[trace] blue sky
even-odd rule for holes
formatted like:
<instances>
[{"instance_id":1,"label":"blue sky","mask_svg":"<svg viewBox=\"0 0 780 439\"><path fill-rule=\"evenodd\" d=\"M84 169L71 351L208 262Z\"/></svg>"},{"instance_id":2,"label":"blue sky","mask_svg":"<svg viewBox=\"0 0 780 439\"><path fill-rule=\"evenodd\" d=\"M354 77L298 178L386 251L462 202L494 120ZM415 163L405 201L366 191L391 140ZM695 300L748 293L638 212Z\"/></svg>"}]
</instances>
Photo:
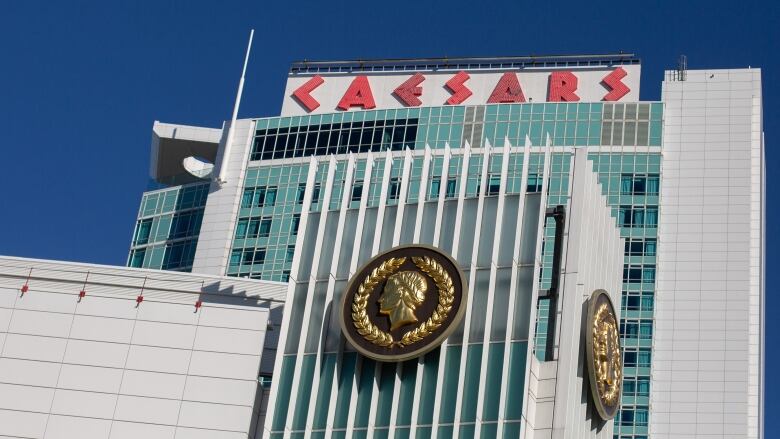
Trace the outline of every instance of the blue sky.
<instances>
[{"instance_id":1,"label":"blue sky","mask_svg":"<svg viewBox=\"0 0 780 439\"><path fill-rule=\"evenodd\" d=\"M780 356L774 349L780 325L772 316L780 307L773 285L778 284L775 220L777 190L772 186L780 164L773 149L780 117L773 104L780 100L778 48L780 44L780 6L775 2L692 1L680 2L499 2L417 1L367 2L341 0L294 2L211 2L161 0L146 2L6 2L0 15L0 127L4 169L0 175L0 254L124 265L141 193L147 185L151 128L154 120L216 127L229 118L249 29L257 29L239 117L271 116L279 112L287 68L292 60L589 53L634 52L643 60L641 100L659 100L663 69L673 68L680 53L688 56L689 68L762 67L764 83L764 124L766 137L767 198L767 371L778 369ZM780 375L767 373L767 438L780 435L780 419L770 415L780 409Z\"/></svg>"}]
</instances>

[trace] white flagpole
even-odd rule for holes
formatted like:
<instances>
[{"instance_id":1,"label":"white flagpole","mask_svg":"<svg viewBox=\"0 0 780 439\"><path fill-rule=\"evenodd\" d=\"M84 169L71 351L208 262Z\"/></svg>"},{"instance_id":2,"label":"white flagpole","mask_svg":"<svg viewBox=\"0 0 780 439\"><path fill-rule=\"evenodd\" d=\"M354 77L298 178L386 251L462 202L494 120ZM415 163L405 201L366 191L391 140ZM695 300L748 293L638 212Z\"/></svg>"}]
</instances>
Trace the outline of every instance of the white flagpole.
<instances>
[{"instance_id":1,"label":"white flagpole","mask_svg":"<svg viewBox=\"0 0 780 439\"><path fill-rule=\"evenodd\" d=\"M240 79L236 98L232 115L231 123L228 129L228 133L217 180L220 184L224 184L227 180L226 176L227 170L227 164L229 157L234 135L234 127L236 123L238 111L243 90L245 75L247 67L253 39L254 29L251 29L242 72Z\"/></svg>"}]
</instances>

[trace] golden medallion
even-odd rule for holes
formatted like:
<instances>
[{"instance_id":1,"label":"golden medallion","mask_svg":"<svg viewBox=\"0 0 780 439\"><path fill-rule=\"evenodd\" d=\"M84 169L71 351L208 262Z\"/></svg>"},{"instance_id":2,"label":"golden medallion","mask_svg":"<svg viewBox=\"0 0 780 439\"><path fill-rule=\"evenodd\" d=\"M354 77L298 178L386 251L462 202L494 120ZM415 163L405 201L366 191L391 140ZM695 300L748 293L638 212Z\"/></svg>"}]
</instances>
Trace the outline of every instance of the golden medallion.
<instances>
[{"instance_id":1,"label":"golden medallion","mask_svg":"<svg viewBox=\"0 0 780 439\"><path fill-rule=\"evenodd\" d=\"M614 308L607 292L603 290L595 290L589 300L588 317L586 331L587 357L592 397L599 415L605 420L613 418L619 406L623 374L621 351L619 333L619 327Z\"/></svg>"},{"instance_id":2,"label":"golden medallion","mask_svg":"<svg viewBox=\"0 0 780 439\"><path fill-rule=\"evenodd\" d=\"M452 258L434 247L417 245L396 247L371 259L351 279L343 297L341 325L343 333L353 346L364 355L382 361L400 361L419 356L437 347L459 324L465 310L465 285L462 273Z\"/></svg>"}]
</instances>

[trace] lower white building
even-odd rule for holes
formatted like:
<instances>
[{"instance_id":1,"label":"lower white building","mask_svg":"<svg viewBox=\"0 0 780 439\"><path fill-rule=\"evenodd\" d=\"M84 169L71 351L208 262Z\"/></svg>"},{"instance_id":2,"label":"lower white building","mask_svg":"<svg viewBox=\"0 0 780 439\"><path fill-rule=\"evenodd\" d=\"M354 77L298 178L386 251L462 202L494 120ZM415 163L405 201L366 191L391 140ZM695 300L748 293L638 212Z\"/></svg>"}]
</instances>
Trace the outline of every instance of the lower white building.
<instances>
[{"instance_id":1,"label":"lower white building","mask_svg":"<svg viewBox=\"0 0 780 439\"><path fill-rule=\"evenodd\" d=\"M281 283L192 274L18 258L0 257L0 438L247 438L262 421L258 376L270 375L275 351L263 348L267 338L279 333L272 326L279 321L286 285Z\"/></svg>"}]
</instances>

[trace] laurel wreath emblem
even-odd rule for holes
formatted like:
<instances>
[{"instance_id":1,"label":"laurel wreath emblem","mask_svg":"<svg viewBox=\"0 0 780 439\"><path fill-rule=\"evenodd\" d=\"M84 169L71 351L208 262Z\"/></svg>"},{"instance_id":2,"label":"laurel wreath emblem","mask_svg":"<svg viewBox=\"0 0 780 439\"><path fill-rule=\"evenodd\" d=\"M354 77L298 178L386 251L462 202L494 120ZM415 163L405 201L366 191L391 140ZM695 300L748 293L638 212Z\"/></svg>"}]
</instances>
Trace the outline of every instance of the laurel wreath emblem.
<instances>
[{"instance_id":1,"label":"laurel wreath emblem","mask_svg":"<svg viewBox=\"0 0 780 439\"><path fill-rule=\"evenodd\" d=\"M403 257L388 259L372 270L360 285L353 299L352 310L353 323L358 333L371 343L382 347L409 346L423 339L439 328L446 320L453 306L455 297L455 291L452 279L446 269L433 258L424 256L411 258L415 265L435 282L438 292L439 301L436 308L428 319L414 329L403 334L402 339L396 342L391 334L380 329L371 322L366 311L369 296L376 286L400 268L407 258Z\"/></svg>"},{"instance_id":2,"label":"laurel wreath emblem","mask_svg":"<svg viewBox=\"0 0 780 439\"><path fill-rule=\"evenodd\" d=\"M597 360L595 366L596 370L597 384L602 398L604 402L611 405L616 403L621 388L620 384L622 380L622 367L620 353L618 352L608 358L609 366ZM619 346L619 338L617 325L606 304L602 304L596 313L593 321L594 349L606 353L608 349L608 345L615 346ZM608 374L613 373L613 383L609 385Z\"/></svg>"}]
</instances>

